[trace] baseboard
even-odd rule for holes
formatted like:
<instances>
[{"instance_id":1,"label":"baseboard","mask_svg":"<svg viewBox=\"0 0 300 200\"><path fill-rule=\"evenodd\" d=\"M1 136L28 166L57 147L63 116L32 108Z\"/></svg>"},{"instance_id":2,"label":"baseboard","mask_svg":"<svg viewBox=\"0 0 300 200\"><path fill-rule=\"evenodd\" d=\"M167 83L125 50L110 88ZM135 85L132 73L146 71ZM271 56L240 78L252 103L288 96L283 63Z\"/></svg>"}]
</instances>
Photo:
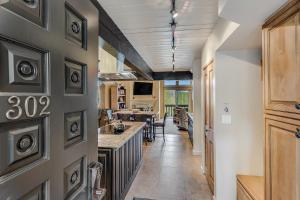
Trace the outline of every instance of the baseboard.
<instances>
[{"instance_id":1,"label":"baseboard","mask_svg":"<svg viewBox=\"0 0 300 200\"><path fill-rule=\"evenodd\" d=\"M192 154L196 156L197 155L201 155L201 150L199 150L193 149Z\"/></svg>"}]
</instances>

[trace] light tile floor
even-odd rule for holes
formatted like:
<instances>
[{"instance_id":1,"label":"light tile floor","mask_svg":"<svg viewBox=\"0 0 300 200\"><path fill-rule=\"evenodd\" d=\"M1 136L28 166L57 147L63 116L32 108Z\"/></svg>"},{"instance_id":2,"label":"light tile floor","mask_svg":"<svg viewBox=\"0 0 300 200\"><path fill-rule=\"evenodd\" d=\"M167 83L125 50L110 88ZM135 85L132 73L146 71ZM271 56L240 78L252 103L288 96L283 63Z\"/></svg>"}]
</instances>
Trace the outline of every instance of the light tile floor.
<instances>
[{"instance_id":1,"label":"light tile floor","mask_svg":"<svg viewBox=\"0 0 300 200\"><path fill-rule=\"evenodd\" d=\"M126 200L132 200L133 197L146 198L158 200L211 200L212 196L206 181L205 177L200 170L200 156L192 156L192 146L189 140L187 132L179 132L173 124L171 120L167 120L167 132L172 133L166 135L166 140L164 143L161 135L158 136L155 142L151 143L144 147L144 152L143 163L125 199Z\"/></svg>"}]
</instances>

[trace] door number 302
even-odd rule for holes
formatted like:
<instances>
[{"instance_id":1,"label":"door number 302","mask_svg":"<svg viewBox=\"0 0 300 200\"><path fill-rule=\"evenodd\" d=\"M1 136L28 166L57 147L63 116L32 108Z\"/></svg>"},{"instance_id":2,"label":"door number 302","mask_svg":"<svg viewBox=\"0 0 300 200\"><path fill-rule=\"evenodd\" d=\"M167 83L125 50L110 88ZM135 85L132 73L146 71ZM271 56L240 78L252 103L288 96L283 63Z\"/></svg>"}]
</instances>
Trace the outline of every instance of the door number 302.
<instances>
[{"instance_id":1,"label":"door number 302","mask_svg":"<svg viewBox=\"0 0 300 200\"><path fill-rule=\"evenodd\" d=\"M49 97L45 96L41 96L37 101L37 98L33 96L29 96L25 98L24 105L24 112L21 105L21 101L20 97L16 96L12 96L8 98L8 102L11 106L12 109L9 109L6 113L6 118L10 120L16 120L20 118L23 114L24 113L28 118L32 118L37 116L38 106L38 104L42 106L42 108L38 116L48 115L51 113L46 111L48 109L50 105L50 101Z\"/></svg>"}]
</instances>

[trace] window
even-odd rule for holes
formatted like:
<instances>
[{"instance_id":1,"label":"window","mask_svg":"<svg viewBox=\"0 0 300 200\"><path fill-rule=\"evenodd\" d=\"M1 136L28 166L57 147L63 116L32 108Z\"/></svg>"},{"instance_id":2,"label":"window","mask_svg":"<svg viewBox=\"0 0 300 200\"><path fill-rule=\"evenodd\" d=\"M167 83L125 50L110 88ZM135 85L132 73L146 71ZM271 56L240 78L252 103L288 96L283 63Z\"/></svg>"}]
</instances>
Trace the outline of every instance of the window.
<instances>
[{"instance_id":1,"label":"window","mask_svg":"<svg viewBox=\"0 0 300 200\"><path fill-rule=\"evenodd\" d=\"M176 80L165 80L164 83L165 86L176 86Z\"/></svg>"},{"instance_id":2,"label":"window","mask_svg":"<svg viewBox=\"0 0 300 200\"><path fill-rule=\"evenodd\" d=\"M185 106L189 105L189 93L191 92L187 91L177 91L177 105L180 106Z\"/></svg>"},{"instance_id":3,"label":"window","mask_svg":"<svg viewBox=\"0 0 300 200\"><path fill-rule=\"evenodd\" d=\"M163 102L167 105L175 105L176 103L176 91L174 90L165 90L164 93L164 101L166 102Z\"/></svg>"},{"instance_id":4,"label":"window","mask_svg":"<svg viewBox=\"0 0 300 200\"><path fill-rule=\"evenodd\" d=\"M179 86L190 86L191 85L191 81L189 80L179 80L178 83Z\"/></svg>"}]
</instances>

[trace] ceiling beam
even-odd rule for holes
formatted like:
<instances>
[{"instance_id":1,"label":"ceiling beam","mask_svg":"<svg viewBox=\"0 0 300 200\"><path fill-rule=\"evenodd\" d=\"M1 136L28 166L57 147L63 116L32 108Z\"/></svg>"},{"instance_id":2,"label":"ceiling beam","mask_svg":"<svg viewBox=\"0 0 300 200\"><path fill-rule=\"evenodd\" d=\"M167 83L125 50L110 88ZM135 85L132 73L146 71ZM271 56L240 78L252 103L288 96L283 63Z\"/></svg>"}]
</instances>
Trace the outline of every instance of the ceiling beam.
<instances>
[{"instance_id":1,"label":"ceiling beam","mask_svg":"<svg viewBox=\"0 0 300 200\"><path fill-rule=\"evenodd\" d=\"M153 79L156 80L191 80L193 79L193 75L192 72L188 71L180 71L176 72L153 72L152 75Z\"/></svg>"},{"instance_id":2,"label":"ceiling beam","mask_svg":"<svg viewBox=\"0 0 300 200\"><path fill-rule=\"evenodd\" d=\"M99 12L99 36L108 43L119 52L123 54L124 55L126 60L136 67L134 68L139 70L136 71L142 75L145 79L151 80L153 79L152 75L153 71L152 70L136 50L131 44L118 27L113 21L102 7L98 2L97 0L91 0L96 7L98 8Z\"/></svg>"}]
</instances>

